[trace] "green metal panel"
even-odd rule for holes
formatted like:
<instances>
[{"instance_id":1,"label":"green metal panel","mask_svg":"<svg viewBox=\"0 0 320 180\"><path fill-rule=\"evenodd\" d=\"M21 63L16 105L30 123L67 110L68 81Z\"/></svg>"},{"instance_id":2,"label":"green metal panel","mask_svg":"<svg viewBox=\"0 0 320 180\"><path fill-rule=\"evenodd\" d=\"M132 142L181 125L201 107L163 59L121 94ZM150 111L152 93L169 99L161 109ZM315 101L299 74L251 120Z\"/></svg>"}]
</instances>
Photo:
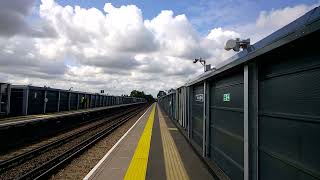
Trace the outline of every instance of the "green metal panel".
<instances>
[{"instance_id":1,"label":"green metal panel","mask_svg":"<svg viewBox=\"0 0 320 180\"><path fill-rule=\"evenodd\" d=\"M315 47L310 46L306 47L307 44L313 44L319 42L320 37L319 33L285 47L278 49L277 53L270 54L263 57L263 61L259 66L259 150L259 179L263 180L267 180L271 179L275 180L279 179L304 180L320 179L320 145L319 141L320 133L320 57L319 50Z\"/></svg>"},{"instance_id":2,"label":"green metal panel","mask_svg":"<svg viewBox=\"0 0 320 180\"><path fill-rule=\"evenodd\" d=\"M91 95L90 107L92 108L95 107L96 97L96 95Z\"/></svg>"},{"instance_id":3,"label":"green metal panel","mask_svg":"<svg viewBox=\"0 0 320 180\"><path fill-rule=\"evenodd\" d=\"M68 92L60 92L60 105L59 110L62 111L67 111L68 109Z\"/></svg>"},{"instance_id":4,"label":"green metal panel","mask_svg":"<svg viewBox=\"0 0 320 180\"><path fill-rule=\"evenodd\" d=\"M48 100L46 104L46 113L48 113L57 112L58 102L58 91L47 91L47 95L46 96Z\"/></svg>"},{"instance_id":5,"label":"green metal panel","mask_svg":"<svg viewBox=\"0 0 320 180\"><path fill-rule=\"evenodd\" d=\"M204 101L204 88L203 84L201 84L193 87L192 102L191 108L192 114L191 120L192 126L192 138L202 149L203 135L203 121Z\"/></svg>"},{"instance_id":6,"label":"green metal panel","mask_svg":"<svg viewBox=\"0 0 320 180\"><path fill-rule=\"evenodd\" d=\"M84 109L86 106L86 98L85 94L79 94L79 109Z\"/></svg>"},{"instance_id":7,"label":"green metal panel","mask_svg":"<svg viewBox=\"0 0 320 180\"><path fill-rule=\"evenodd\" d=\"M43 113L44 105L44 90L36 89L29 89L28 109L28 115L35 114L39 114Z\"/></svg>"},{"instance_id":8,"label":"green metal panel","mask_svg":"<svg viewBox=\"0 0 320 180\"><path fill-rule=\"evenodd\" d=\"M176 93L172 93L171 95L172 101L172 105L171 103L172 108L172 112L171 115L173 120L174 120L178 119L176 117Z\"/></svg>"},{"instance_id":9,"label":"green metal panel","mask_svg":"<svg viewBox=\"0 0 320 180\"><path fill-rule=\"evenodd\" d=\"M243 118L244 120L243 111L243 93L244 95L243 87L243 72L241 68L240 70L232 71L216 80L210 84L210 133L210 158L215 161L220 168L232 179L243 179L243 167L244 161L243 156L244 152L243 139Z\"/></svg>"},{"instance_id":10,"label":"green metal panel","mask_svg":"<svg viewBox=\"0 0 320 180\"><path fill-rule=\"evenodd\" d=\"M13 115L23 115L23 101L26 101L23 98L24 92L23 94L24 90L25 89L13 88L12 87L11 94L11 105L10 103L11 109L10 107L11 111L10 114Z\"/></svg>"},{"instance_id":11,"label":"green metal panel","mask_svg":"<svg viewBox=\"0 0 320 180\"><path fill-rule=\"evenodd\" d=\"M76 110L77 108L78 99L77 98L77 93L70 93L70 110Z\"/></svg>"}]
</instances>

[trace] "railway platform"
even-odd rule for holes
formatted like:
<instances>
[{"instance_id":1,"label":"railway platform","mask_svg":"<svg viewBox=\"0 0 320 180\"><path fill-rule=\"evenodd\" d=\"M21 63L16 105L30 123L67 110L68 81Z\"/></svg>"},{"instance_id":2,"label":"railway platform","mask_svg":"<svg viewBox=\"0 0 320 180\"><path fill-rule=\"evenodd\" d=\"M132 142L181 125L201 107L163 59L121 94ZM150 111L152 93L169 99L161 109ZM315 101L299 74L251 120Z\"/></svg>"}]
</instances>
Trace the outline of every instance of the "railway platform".
<instances>
[{"instance_id":1,"label":"railway platform","mask_svg":"<svg viewBox=\"0 0 320 180\"><path fill-rule=\"evenodd\" d=\"M207 167L195 152L181 133L161 109L157 104L152 104L140 118L119 140L97 164L85 177L84 180L95 179L95 180L110 179L114 180L121 179L157 179L182 180L195 179L199 180L204 179L208 180L214 178Z\"/></svg>"},{"instance_id":2,"label":"railway platform","mask_svg":"<svg viewBox=\"0 0 320 180\"><path fill-rule=\"evenodd\" d=\"M89 114L90 113L103 112L101 111L109 110L117 108L121 108L135 105L142 104L144 103L139 102L138 103L124 104L108 106L104 107L100 107L85 109L69 111L59 112L44 114L29 115L23 116L12 117L0 119L0 128L6 128L10 127L19 126L27 124L33 124L39 122L47 121L50 120L54 120L76 116Z\"/></svg>"}]
</instances>

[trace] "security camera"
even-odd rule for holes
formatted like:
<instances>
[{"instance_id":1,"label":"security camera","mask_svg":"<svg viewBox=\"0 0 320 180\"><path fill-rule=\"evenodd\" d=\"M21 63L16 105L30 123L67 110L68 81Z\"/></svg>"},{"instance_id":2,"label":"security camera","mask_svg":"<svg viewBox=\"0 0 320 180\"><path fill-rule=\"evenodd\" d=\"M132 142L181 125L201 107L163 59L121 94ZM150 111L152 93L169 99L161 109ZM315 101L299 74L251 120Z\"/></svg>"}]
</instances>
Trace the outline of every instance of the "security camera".
<instances>
[{"instance_id":1,"label":"security camera","mask_svg":"<svg viewBox=\"0 0 320 180\"><path fill-rule=\"evenodd\" d=\"M240 39L238 38L234 39L231 39L227 41L225 46L224 49L228 51L232 49L237 52L240 51L240 48L245 49L247 49L250 45L250 39L248 39L240 41Z\"/></svg>"},{"instance_id":2,"label":"security camera","mask_svg":"<svg viewBox=\"0 0 320 180\"><path fill-rule=\"evenodd\" d=\"M197 63L199 59L194 59L193 63Z\"/></svg>"}]
</instances>

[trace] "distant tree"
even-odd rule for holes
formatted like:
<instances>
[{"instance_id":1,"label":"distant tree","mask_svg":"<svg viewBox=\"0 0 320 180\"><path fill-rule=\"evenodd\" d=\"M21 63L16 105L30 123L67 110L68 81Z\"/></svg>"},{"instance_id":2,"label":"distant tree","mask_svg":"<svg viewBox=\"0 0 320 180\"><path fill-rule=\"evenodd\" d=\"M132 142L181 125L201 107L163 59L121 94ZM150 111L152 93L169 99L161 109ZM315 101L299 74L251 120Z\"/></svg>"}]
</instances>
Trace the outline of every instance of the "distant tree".
<instances>
[{"instance_id":1,"label":"distant tree","mask_svg":"<svg viewBox=\"0 0 320 180\"><path fill-rule=\"evenodd\" d=\"M147 95L145 95L145 99L149 102L154 102L155 100L151 94Z\"/></svg>"},{"instance_id":2,"label":"distant tree","mask_svg":"<svg viewBox=\"0 0 320 180\"><path fill-rule=\"evenodd\" d=\"M155 100L151 94L146 95L143 91L133 90L132 92L131 90L130 96L133 97L143 98L147 100L146 101L150 102L154 102Z\"/></svg>"}]
</instances>

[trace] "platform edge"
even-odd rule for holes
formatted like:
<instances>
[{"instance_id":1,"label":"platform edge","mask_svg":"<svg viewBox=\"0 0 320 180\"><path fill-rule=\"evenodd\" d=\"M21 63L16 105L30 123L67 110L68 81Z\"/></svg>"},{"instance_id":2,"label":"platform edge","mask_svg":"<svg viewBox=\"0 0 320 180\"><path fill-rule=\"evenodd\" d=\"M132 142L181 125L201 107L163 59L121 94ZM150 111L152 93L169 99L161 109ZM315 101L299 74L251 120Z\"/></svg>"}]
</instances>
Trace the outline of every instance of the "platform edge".
<instances>
[{"instance_id":1,"label":"platform edge","mask_svg":"<svg viewBox=\"0 0 320 180\"><path fill-rule=\"evenodd\" d=\"M120 143L129 133L136 125L145 115L149 110L149 109L154 106L150 105L152 106L149 106L148 108L139 118L127 132L118 140L116 144L114 144L114 145L105 155L95 166L83 179L84 180L89 180L92 175L98 170L101 165L108 157L113 151Z\"/></svg>"}]
</instances>

